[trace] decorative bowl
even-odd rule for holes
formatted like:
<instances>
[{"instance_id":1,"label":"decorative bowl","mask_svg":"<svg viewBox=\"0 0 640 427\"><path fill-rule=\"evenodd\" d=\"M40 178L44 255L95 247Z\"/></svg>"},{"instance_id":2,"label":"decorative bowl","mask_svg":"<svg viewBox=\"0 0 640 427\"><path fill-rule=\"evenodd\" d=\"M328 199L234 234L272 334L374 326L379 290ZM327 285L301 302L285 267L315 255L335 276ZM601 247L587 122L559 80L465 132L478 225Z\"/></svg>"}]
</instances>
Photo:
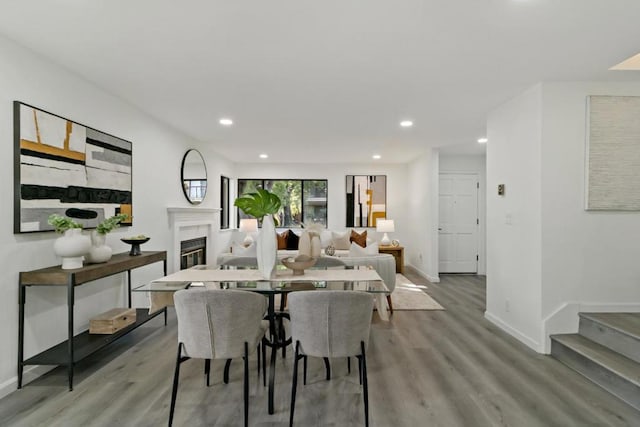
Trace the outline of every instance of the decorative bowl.
<instances>
[{"instance_id":1,"label":"decorative bowl","mask_svg":"<svg viewBox=\"0 0 640 427\"><path fill-rule=\"evenodd\" d=\"M131 249L129 253L130 256L134 256L141 255L140 245L150 240L149 236L142 238L121 238L120 240L126 243L131 245Z\"/></svg>"},{"instance_id":2,"label":"decorative bowl","mask_svg":"<svg viewBox=\"0 0 640 427\"><path fill-rule=\"evenodd\" d=\"M305 269L312 267L317 262L317 258L310 257L306 255L300 255L295 258L291 257L282 259L282 264L293 271L293 275L303 275Z\"/></svg>"}]
</instances>

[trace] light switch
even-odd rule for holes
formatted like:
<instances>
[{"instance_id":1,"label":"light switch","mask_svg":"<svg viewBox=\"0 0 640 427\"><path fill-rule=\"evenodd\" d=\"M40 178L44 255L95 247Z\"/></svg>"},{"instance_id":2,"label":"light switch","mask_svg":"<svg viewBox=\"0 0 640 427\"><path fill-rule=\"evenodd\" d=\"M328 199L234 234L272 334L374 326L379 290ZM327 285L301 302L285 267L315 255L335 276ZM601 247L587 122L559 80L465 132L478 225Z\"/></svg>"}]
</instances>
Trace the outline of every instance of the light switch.
<instances>
[{"instance_id":1,"label":"light switch","mask_svg":"<svg viewBox=\"0 0 640 427\"><path fill-rule=\"evenodd\" d=\"M500 196L504 196L505 192L505 184L499 184L498 187L498 195Z\"/></svg>"}]
</instances>

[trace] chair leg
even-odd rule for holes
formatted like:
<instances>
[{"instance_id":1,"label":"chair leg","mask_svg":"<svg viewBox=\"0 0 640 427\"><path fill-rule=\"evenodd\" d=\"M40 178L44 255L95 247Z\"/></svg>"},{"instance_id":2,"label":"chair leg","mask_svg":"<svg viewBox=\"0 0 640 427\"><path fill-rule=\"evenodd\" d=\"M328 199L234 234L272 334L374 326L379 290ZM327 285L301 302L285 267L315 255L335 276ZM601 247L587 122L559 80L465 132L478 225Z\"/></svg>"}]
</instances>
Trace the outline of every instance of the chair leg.
<instances>
[{"instance_id":1,"label":"chair leg","mask_svg":"<svg viewBox=\"0 0 640 427\"><path fill-rule=\"evenodd\" d=\"M387 300L391 316L393 313L393 306L392 302L391 295L387 295Z\"/></svg>"},{"instance_id":2,"label":"chair leg","mask_svg":"<svg viewBox=\"0 0 640 427\"><path fill-rule=\"evenodd\" d=\"M347 360L348 374L352 373L351 372L351 361L350 357L347 357Z\"/></svg>"},{"instance_id":3,"label":"chair leg","mask_svg":"<svg viewBox=\"0 0 640 427\"><path fill-rule=\"evenodd\" d=\"M298 363L300 358L299 353L299 341L296 341L295 351L294 358L294 363L292 385L291 397L290 414L290 419L289 426L292 427L293 425L293 421L295 405L296 391L297 387L298 367ZM306 356L303 356L305 363L306 365Z\"/></svg>"},{"instance_id":4,"label":"chair leg","mask_svg":"<svg viewBox=\"0 0 640 427\"><path fill-rule=\"evenodd\" d=\"M324 361L326 373L326 379L327 381L331 379L331 371L329 359L326 357L323 358Z\"/></svg>"},{"instance_id":5,"label":"chair leg","mask_svg":"<svg viewBox=\"0 0 640 427\"><path fill-rule=\"evenodd\" d=\"M365 345L363 341L361 341L362 374L363 380L363 397L364 401L365 421L365 427L369 427L369 412L368 389L368 384L366 362Z\"/></svg>"},{"instance_id":6,"label":"chair leg","mask_svg":"<svg viewBox=\"0 0 640 427\"><path fill-rule=\"evenodd\" d=\"M206 378L206 386L209 387L210 385L210 373L211 363L211 359L205 359L205 365L204 369Z\"/></svg>"},{"instance_id":7,"label":"chair leg","mask_svg":"<svg viewBox=\"0 0 640 427\"><path fill-rule=\"evenodd\" d=\"M249 367L248 344L246 341L244 344L244 426L248 427L248 423L249 397Z\"/></svg>"},{"instance_id":8,"label":"chair leg","mask_svg":"<svg viewBox=\"0 0 640 427\"><path fill-rule=\"evenodd\" d=\"M223 382L226 384L230 383L229 382L229 372L232 359L227 359L225 364L223 376Z\"/></svg>"},{"instance_id":9,"label":"chair leg","mask_svg":"<svg viewBox=\"0 0 640 427\"><path fill-rule=\"evenodd\" d=\"M307 383L307 365L308 359L306 355L304 355L303 358L303 385L306 385Z\"/></svg>"},{"instance_id":10,"label":"chair leg","mask_svg":"<svg viewBox=\"0 0 640 427\"><path fill-rule=\"evenodd\" d=\"M170 412L168 426L171 427L174 415L175 406L177 395L181 358L182 348L183 344L179 342L178 348L175 368L170 407Z\"/></svg>"},{"instance_id":11,"label":"chair leg","mask_svg":"<svg viewBox=\"0 0 640 427\"><path fill-rule=\"evenodd\" d=\"M263 381L263 386L267 387L266 386L266 345L264 337L261 344L262 359L262 363Z\"/></svg>"}]
</instances>

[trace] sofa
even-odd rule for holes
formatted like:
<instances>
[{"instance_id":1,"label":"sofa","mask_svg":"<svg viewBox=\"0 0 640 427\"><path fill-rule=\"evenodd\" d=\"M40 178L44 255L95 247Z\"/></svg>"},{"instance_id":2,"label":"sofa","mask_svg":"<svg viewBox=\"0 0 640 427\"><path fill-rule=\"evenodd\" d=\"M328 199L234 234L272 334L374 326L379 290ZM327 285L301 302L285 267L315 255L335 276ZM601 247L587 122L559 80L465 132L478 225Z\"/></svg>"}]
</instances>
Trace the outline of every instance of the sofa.
<instances>
[{"instance_id":1,"label":"sofa","mask_svg":"<svg viewBox=\"0 0 640 427\"><path fill-rule=\"evenodd\" d=\"M367 238L367 246L376 251L376 254L359 255L355 255L353 249L335 249L332 256L326 255L325 251L328 246L333 245L332 236L337 235L328 230L323 230L320 234L322 249L321 256L338 258L348 266L370 266L374 268L380 276L389 290L393 293L396 283L396 266L395 259L392 255L378 253L374 246L377 245L372 239ZM231 251L220 254L217 260L218 265L225 263L231 258L240 256L245 257L255 257L255 247L246 248L239 244L235 243L231 247ZM282 259L290 257L294 257L298 255L298 249L278 249L278 259ZM301 230L290 231L299 235ZM278 230L280 234L287 230Z\"/></svg>"}]
</instances>

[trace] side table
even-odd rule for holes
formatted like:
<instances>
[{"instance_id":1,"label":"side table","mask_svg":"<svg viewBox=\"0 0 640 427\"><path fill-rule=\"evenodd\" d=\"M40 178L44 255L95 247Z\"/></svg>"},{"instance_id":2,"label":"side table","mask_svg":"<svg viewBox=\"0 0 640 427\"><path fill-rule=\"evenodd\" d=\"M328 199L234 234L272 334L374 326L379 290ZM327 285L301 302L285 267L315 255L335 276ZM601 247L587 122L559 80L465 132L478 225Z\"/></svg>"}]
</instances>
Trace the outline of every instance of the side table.
<instances>
[{"instance_id":1,"label":"side table","mask_svg":"<svg viewBox=\"0 0 640 427\"><path fill-rule=\"evenodd\" d=\"M396 264L396 273L404 274L404 247L400 246L379 246L379 253L390 254L394 256Z\"/></svg>"}]
</instances>

